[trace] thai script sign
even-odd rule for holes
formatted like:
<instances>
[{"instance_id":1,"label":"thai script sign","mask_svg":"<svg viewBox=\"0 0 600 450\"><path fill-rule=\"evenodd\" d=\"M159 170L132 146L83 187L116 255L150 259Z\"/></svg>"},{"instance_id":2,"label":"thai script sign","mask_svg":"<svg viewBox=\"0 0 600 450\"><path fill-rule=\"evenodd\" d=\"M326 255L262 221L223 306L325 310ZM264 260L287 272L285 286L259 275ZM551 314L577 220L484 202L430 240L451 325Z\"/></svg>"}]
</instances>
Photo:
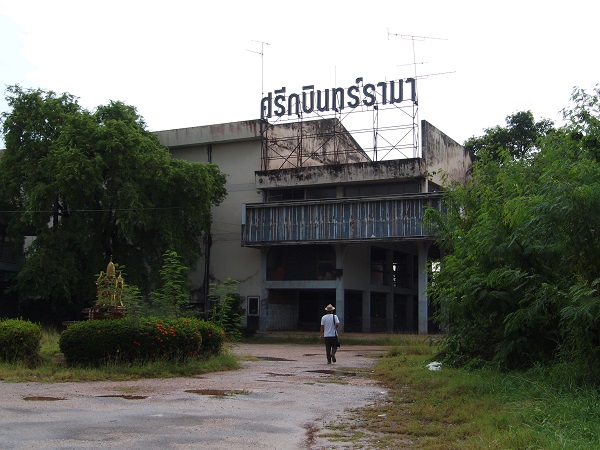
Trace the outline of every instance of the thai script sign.
<instances>
[{"instance_id":1,"label":"thai script sign","mask_svg":"<svg viewBox=\"0 0 600 450\"><path fill-rule=\"evenodd\" d=\"M400 103L406 100L416 103L416 84L414 78L395 80L384 82L362 84L364 78L360 77L356 79L356 84L345 88L335 88L315 91L314 85L303 86L301 94L293 93L286 97L286 87L270 92L261 101L261 119L270 118L274 115L278 117L295 114L334 111L338 112L346 107L355 108L361 105L368 107L380 104L391 104ZM410 97L404 97L404 84L409 84L410 92ZM382 100L378 103L378 97Z\"/></svg>"}]
</instances>

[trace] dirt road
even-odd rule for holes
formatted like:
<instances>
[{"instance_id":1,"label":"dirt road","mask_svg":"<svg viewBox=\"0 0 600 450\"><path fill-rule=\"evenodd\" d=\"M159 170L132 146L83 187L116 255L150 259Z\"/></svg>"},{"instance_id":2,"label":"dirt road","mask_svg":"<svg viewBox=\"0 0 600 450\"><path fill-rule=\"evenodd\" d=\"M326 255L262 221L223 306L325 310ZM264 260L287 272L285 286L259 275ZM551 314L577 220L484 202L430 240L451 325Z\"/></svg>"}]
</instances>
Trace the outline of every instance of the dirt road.
<instances>
[{"instance_id":1,"label":"dirt road","mask_svg":"<svg viewBox=\"0 0 600 450\"><path fill-rule=\"evenodd\" d=\"M324 424L343 414L349 409L363 406L383 397L387 393L367 376L383 348L375 346L343 346L338 353L337 363L328 365L321 345L239 344L232 347L232 352L243 357L242 370L213 373L191 378L149 379L126 382L64 383L0 383L0 449L89 449L93 448L134 449L318 449L344 448L316 437Z\"/></svg>"}]
</instances>

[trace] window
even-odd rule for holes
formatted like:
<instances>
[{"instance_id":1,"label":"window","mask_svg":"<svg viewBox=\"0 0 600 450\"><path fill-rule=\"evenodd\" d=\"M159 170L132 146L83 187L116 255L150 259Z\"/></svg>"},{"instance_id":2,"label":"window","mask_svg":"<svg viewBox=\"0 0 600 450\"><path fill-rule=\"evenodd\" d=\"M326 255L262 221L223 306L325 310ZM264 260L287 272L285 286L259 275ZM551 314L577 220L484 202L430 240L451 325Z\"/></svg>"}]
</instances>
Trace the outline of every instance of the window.
<instances>
[{"instance_id":1,"label":"window","mask_svg":"<svg viewBox=\"0 0 600 450\"><path fill-rule=\"evenodd\" d=\"M298 245L296 246L284 246L272 247L269 251L267 259L267 280L271 281L284 280L328 280L335 279L335 252L332 246L326 245Z\"/></svg>"},{"instance_id":2,"label":"window","mask_svg":"<svg viewBox=\"0 0 600 450\"><path fill-rule=\"evenodd\" d=\"M258 296L248 296L247 299L247 315L250 316L259 316L260 308L260 297Z\"/></svg>"}]
</instances>

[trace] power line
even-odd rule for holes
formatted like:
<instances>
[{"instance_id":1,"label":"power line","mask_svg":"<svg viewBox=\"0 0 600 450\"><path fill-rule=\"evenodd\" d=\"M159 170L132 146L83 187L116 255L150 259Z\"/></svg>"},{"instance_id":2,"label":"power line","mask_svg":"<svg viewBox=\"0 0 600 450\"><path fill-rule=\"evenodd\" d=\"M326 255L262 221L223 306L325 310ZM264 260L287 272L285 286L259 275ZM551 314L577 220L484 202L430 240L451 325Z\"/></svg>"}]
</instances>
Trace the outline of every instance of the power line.
<instances>
[{"instance_id":1,"label":"power line","mask_svg":"<svg viewBox=\"0 0 600 450\"><path fill-rule=\"evenodd\" d=\"M74 212L103 212L126 211L135 211L158 210L181 210L190 209L192 208L174 207L141 207L139 208L117 208L95 209L67 209L62 211L71 213ZM0 214L21 213L53 213L57 210L0 210Z\"/></svg>"}]
</instances>

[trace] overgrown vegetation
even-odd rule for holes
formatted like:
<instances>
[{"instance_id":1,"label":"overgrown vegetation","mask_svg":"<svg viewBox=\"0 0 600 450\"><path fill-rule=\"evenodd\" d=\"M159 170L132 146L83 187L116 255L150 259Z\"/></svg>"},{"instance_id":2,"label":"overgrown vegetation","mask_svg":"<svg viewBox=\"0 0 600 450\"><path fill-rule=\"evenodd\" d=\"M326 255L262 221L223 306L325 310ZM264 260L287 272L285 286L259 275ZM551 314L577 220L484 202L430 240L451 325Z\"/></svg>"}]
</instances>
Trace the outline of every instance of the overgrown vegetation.
<instances>
[{"instance_id":1,"label":"overgrown vegetation","mask_svg":"<svg viewBox=\"0 0 600 450\"><path fill-rule=\"evenodd\" d=\"M343 443L349 448L386 449L390 448L451 449L590 449L600 447L600 398L597 391L591 388L574 388L568 384L569 372L577 369L567 366L544 368L537 366L527 371L506 373L485 369L469 370L453 368L443 365L440 371L428 370L427 366L435 357L439 349L432 340L421 336L398 336L388 352L376 365L375 376L389 391L387 398L370 407L354 411L348 419L328 423L319 436Z\"/></svg>"},{"instance_id":2,"label":"overgrown vegetation","mask_svg":"<svg viewBox=\"0 0 600 450\"><path fill-rule=\"evenodd\" d=\"M439 235L445 256L429 287L429 295L438 305L438 319L447 334L439 355L449 364L472 367L491 366L503 369L520 369L549 364L567 364L577 366L579 370L566 373L574 384L600 383L600 249L600 118L599 103L600 87L591 94L579 89L574 92L571 106L563 111L567 124L561 128L553 129L532 119L519 122L521 128L510 127L512 115L507 120L509 127L502 133L497 129L488 130L487 139L482 139L470 181L465 186L455 185L445 193L446 214L429 213L430 222ZM508 144L523 141L524 145Z\"/></svg>"},{"instance_id":3,"label":"overgrown vegetation","mask_svg":"<svg viewBox=\"0 0 600 450\"><path fill-rule=\"evenodd\" d=\"M241 331L240 326L244 314L244 310L242 306L245 298L237 294L238 281L229 278L223 282L215 283L211 283L210 287L209 298L213 301L213 306L207 315L207 319L224 329L229 339L238 341L241 337Z\"/></svg>"}]
</instances>

